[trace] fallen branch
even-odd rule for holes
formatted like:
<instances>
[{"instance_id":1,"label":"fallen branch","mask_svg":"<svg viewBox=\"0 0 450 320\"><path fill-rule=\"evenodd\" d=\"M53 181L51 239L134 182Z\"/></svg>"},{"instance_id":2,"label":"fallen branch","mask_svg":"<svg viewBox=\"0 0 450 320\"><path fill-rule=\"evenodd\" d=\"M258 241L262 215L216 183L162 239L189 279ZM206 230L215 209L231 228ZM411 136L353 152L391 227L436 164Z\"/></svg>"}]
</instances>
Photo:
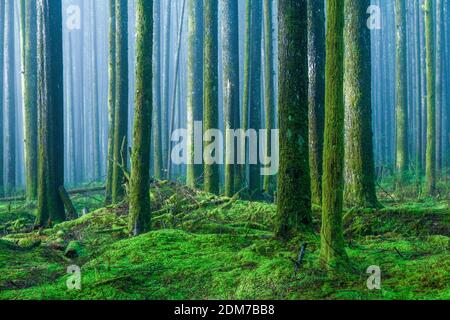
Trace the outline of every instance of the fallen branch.
<instances>
[{"instance_id":1,"label":"fallen branch","mask_svg":"<svg viewBox=\"0 0 450 320\"><path fill-rule=\"evenodd\" d=\"M295 269L294 276L297 275L299 269L303 261L304 257L306 253L307 243L304 243L301 247L299 255L297 261L296 261L292 259L295 265Z\"/></svg>"}]
</instances>

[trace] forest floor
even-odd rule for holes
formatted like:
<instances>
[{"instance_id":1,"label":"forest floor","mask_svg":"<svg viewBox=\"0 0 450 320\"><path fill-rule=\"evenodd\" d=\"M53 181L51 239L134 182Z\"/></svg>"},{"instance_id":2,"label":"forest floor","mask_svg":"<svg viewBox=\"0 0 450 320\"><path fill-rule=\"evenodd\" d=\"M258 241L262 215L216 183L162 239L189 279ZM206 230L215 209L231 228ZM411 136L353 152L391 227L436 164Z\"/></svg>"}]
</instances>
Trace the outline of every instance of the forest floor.
<instances>
[{"instance_id":1,"label":"forest floor","mask_svg":"<svg viewBox=\"0 0 450 320\"><path fill-rule=\"evenodd\" d=\"M347 210L344 219L347 251L352 263L347 274L333 274L322 269L318 260L320 241L320 209L314 207L314 225L316 232L302 234L286 243L274 239L272 228L275 212L275 205L213 196L173 183L156 182L152 187L153 231L131 239L126 232L128 206L124 204L103 208L103 194L97 193L72 198L79 213L86 207L91 212L75 220L57 225L50 229L32 231L34 207L23 202L0 203L0 299L450 299L450 214L448 200L420 199L399 202L387 196L382 200L384 208L380 210ZM66 269L71 265L81 266L81 290L68 290L66 283L69 277ZM381 290L367 289L367 268L374 265L381 268ZM300 249L307 242L307 247L300 266L296 265Z\"/></svg>"}]
</instances>

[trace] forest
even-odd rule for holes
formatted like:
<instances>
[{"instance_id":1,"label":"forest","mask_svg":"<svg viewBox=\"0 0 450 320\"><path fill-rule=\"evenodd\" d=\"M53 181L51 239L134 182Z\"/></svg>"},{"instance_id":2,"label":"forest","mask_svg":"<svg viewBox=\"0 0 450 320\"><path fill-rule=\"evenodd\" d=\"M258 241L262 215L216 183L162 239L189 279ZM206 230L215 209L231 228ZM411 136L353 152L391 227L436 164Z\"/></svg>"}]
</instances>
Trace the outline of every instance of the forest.
<instances>
[{"instance_id":1,"label":"forest","mask_svg":"<svg viewBox=\"0 0 450 320\"><path fill-rule=\"evenodd\" d=\"M0 0L0 300L450 300L450 0Z\"/></svg>"}]
</instances>

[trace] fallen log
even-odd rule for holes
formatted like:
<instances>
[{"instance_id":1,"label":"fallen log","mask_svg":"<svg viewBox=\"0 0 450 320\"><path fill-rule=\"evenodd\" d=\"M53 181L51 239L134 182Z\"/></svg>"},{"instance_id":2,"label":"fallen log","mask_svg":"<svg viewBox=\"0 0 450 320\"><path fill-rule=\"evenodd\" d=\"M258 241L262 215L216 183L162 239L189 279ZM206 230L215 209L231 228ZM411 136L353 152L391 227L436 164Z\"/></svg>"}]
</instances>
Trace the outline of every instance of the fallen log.
<instances>
[{"instance_id":1,"label":"fallen log","mask_svg":"<svg viewBox=\"0 0 450 320\"><path fill-rule=\"evenodd\" d=\"M68 195L73 195L89 193L103 191L106 189L104 185L99 187L86 188L72 189L67 191ZM25 201L26 197L23 195L19 196L2 198L0 198L0 202L8 202Z\"/></svg>"}]
</instances>

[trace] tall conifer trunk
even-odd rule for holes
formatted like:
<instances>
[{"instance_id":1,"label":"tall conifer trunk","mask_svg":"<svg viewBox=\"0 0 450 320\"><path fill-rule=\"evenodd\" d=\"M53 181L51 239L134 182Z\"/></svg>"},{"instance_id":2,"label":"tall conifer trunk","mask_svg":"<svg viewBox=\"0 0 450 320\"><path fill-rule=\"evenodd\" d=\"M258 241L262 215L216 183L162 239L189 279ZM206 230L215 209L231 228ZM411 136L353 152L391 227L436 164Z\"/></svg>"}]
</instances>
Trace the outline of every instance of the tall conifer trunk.
<instances>
[{"instance_id":1,"label":"tall conifer trunk","mask_svg":"<svg viewBox=\"0 0 450 320\"><path fill-rule=\"evenodd\" d=\"M344 40L343 36L344 26L344 0L327 0L327 6L326 73L325 114L324 154L322 194L322 218L320 259L325 266L332 269L346 266L348 258L345 249L342 218L343 204L344 174L344 108L343 85L344 68L343 64L344 50Z\"/></svg>"},{"instance_id":2,"label":"tall conifer trunk","mask_svg":"<svg viewBox=\"0 0 450 320\"><path fill-rule=\"evenodd\" d=\"M277 236L285 238L295 235L302 226L310 224L312 220L311 213L311 196L309 162L308 125L308 44L307 21L307 0L292 1L286 0L280 0L278 17L279 23L279 94L280 166L278 180L278 189L276 231Z\"/></svg>"},{"instance_id":3,"label":"tall conifer trunk","mask_svg":"<svg viewBox=\"0 0 450 320\"><path fill-rule=\"evenodd\" d=\"M210 129L218 129L218 0L209 0L204 2L204 59L204 100L203 129L205 133ZM217 164L211 164L205 163L204 168L204 188L206 192L217 194L219 193L219 168ZM205 148L211 142L205 142ZM205 140L208 137L204 136Z\"/></svg>"},{"instance_id":4,"label":"tall conifer trunk","mask_svg":"<svg viewBox=\"0 0 450 320\"><path fill-rule=\"evenodd\" d=\"M115 114L114 143L114 158L112 194L112 203L117 203L121 201L125 194L124 184L125 182L125 176L124 172L127 168L128 146L127 142L128 124L128 8L126 0L116 0L116 59Z\"/></svg>"},{"instance_id":5,"label":"tall conifer trunk","mask_svg":"<svg viewBox=\"0 0 450 320\"><path fill-rule=\"evenodd\" d=\"M346 18L344 36L345 40L344 73L345 120L345 200L350 206L372 207L376 208L380 206L376 196L375 183L375 174L373 148L372 113L371 66L371 47L370 30L367 26L367 9L370 5L370 0L345 0L345 14Z\"/></svg>"},{"instance_id":6,"label":"tall conifer trunk","mask_svg":"<svg viewBox=\"0 0 450 320\"><path fill-rule=\"evenodd\" d=\"M324 1L308 0L308 42L309 86L308 94L309 98L309 127L310 163L311 180L312 202L316 204L321 204L322 198L322 169L323 143L325 108L324 104L325 90L325 12Z\"/></svg>"},{"instance_id":7,"label":"tall conifer trunk","mask_svg":"<svg viewBox=\"0 0 450 320\"><path fill-rule=\"evenodd\" d=\"M63 91L63 66L62 5L60 0L37 0L38 29L38 108L39 112L38 155L38 191L37 226L47 226L53 223L65 220L64 206L57 190L64 185L64 123L63 110L64 106Z\"/></svg>"},{"instance_id":8,"label":"tall conifer trunk","mask_svg":"<svg viewBox=\"0 0 450 320\"><path fill-rule=\"evenodd\" d=\"M152 70L153 28L153 0L138 0L136 8L137 21L136 32L137 30L136 43L136 86L135 107L133 141L133 149L131 159L130 198L129 228L130 234L137 235L146 232L151 229L150 223L151 215L149 187L150 181L150 142L152 111Z\"/></svg>"},{"instance_id":9,"label":"tall conifer trunk","mask_svg":"<svg viewBox=\"0 0 450 320\"><path fill-rule=\"evenodd\" d=\"M432 0L425 0L425 25L426 47L426 63L427 85L427 133L426 166L426 192L430 195L435 195L436 191L436 109L436 68L435 44L434 21L434 13L433 15L434 6Z\"/></svg>"}]
</instances>

